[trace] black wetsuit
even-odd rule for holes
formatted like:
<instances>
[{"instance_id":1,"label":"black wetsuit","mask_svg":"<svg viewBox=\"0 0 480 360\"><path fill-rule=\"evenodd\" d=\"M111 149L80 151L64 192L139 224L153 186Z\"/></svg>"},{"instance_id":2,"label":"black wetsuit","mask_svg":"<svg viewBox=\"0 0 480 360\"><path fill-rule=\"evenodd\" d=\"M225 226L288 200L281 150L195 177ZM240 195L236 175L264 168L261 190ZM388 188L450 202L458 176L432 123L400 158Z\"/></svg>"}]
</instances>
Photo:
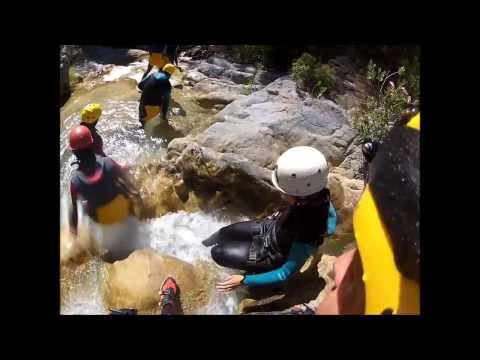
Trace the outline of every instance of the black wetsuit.
<instances>
[{"instance_id":1,"label":"black wetsuit","mask_svg":"<svg viewBox=\"0 0 480 360\"><path fill-rule=\"evenodd\" d=\"M330 194L327 188L309 198L308 201L300 201L292 205L275 217L259 220L248 221L232 224L219 230L203 243L208 246L215 244L211 251L212 257L219 265L256 273L270 271L282 265L286 260L293 242L298 241L317 246L323 244L323 237L326 233L330 202Z\"/></svg>"},{"instance_id":2,"label":"black wetsuit","mask_svg":"<svg viewBox=\"0 0 480 360\"><path fill-rule=\"evenodd\" d=\"M144 124L147 114L145 110L145 105L156 106L160 106L163 118L166 120L172 88L169 80L170 76L169 74L161 71L153 73L140 82L138 86L142 93L139 106L139 121Z\"/></svg>"}]
</instances>

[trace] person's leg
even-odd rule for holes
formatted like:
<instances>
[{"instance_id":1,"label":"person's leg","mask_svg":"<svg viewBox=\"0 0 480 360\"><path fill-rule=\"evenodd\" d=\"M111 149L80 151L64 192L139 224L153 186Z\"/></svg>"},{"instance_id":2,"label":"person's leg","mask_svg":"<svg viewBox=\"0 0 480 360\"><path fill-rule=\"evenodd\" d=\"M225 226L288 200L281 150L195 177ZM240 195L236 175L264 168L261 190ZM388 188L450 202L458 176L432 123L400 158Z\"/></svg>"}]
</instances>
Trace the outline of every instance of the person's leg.
<instances>
[{"instance_id":1,"label":"person's leg","mask_svg":"<svg viewBox=\"0 0 480 360\"><path fill-rule=\"evenodd\" d=\"M208 242L216 244L211 250L211 254L214 261L221 266L252 272L264 272L274 269L269 259L262 259L259 253L262 249L257 249L251 244L254 240L254 236L260 234L260 225L258 221L247 221L230 225L221 229L215 234L204 242ZM251 253L253 250L254 254Z\"/></svg>"},{"instance_id":2,"label":"person's leg","mask_svg":"<svg viewBox=\"0 0 480 360\"><path fill-rule=\"evenodd\" d=\"M178 314L177 307L173 304L168 304L170 303L163 305L161 309L161 315L176 315Z\"/></svg>"},{"instance_id":3,"label":"person's leg","mask_svg":"<svg viewBox=\"0 0 480 360\"><path fill-rule=\"evenodd\" d=\"M145 118L147 114L146 113L145 108L142 102L140 102L139 109L139 121L141 124L142 128L144 128L145 124Z\"/></svg>"},{"instance_id":4,"label":"person's leg","mask_svg":"<svg viewBox=\"0 0 480 360\"><path fill-rule=\"evenodd\" d=\"M178 286L175 281L172 277L167 277L163 283L161 287L159 292L160 296L160 300L159 304L161 308L161 315L177 315L182 314L179 301L179 290Z\"/></svg>"}]
</instances>

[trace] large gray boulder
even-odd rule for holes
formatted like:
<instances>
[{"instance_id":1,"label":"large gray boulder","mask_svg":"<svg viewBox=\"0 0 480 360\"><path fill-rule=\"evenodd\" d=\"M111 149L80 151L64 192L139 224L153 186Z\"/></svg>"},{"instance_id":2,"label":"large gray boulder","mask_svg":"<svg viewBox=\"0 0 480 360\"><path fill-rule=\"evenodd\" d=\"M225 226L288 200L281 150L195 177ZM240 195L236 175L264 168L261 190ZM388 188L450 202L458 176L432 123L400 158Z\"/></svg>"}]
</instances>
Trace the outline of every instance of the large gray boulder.
<instances>
[{"instance_id":1,"label":"large gray boulder","mask_svg":"<svg viewBox=\"0 0 480 360\"><path fill-rule=\"evenodd\" d=\"M203 107L208 109L222 107L255 91L259 90L280 76L274 73L259 69L252 65L245 65L232 63L224 58L217 56L211 56L203 60L181 59L187 64L188 70L185 71L183 78L186 84L193 86L193 98Z\"/></svg>"},{"instance_id":2,"label":"large gray boulder","mask_svg":"<svg viewBox=\"0 0 480 360\"><path fill-rule=\"evenodd\" d=\"M259 166L271 169L279 155L292 146L305 145L316 147L323 152L332 166L337 166L344 160L347 150L354 140L356 133L352 128L346 113L334 103L328 100L313 99L306 95L298 93L294 82L285 76L277 80L261 90L231 103L216 115L217 122L195 137L194 141L202 146L207 147L221 153L233 153L242 156Z\"/></svg>"},{"instance_id":3,"label":"large gray boulder","mask_svg":"<svg viewBox=\"0 0 480 360\"><path fill-rule=\"evenodd\" d=\"M242 92L242 87L231 83L215 79L207 78L197 83L192 89L193 99L201 106L205 108L211 108L218 104L226 105L245 96Z\"/></svg>"},{"instance_id":4,"label":"large gray boulder","mask_svg":"<svg viewBox=\"0 0 480 360\"><path fill-rule=\"evenodd\" d=\"M356 134L345 111L329 100L316 99L297 91L295 83L289 77L281 77L258 92L233 101L214 117L217 122L198 135L173 140L168 147L168 157L183 176L186 183L192 186L211 187L210 191L219 190L236 191L243 196L254 196L257 200L257 205L264 205L279 199L270 185L270 174L279 155L291 147L301 145L313 146L324 153L330 166L338 166L345 160L347 150L351 150Z\"/></svg>"}]
</instances>

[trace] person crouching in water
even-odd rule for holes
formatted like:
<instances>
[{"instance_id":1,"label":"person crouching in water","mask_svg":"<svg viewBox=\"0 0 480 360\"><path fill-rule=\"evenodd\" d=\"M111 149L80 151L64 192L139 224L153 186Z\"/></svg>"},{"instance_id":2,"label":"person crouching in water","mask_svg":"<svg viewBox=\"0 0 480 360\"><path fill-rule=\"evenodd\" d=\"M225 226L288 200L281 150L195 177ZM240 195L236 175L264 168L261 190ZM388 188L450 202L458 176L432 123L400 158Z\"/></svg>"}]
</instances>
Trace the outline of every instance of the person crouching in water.
<instances>
[{"instance_id":1,"label":"person crouching in water","mask_svg":"<svg viewBox=\"0 0 480 360\"><path fill-rule=\"evenodd\" d=\"M151 74L139 83L138 87L142 92L139 107L139 118L142 128L144 128L146 122L152 119L161 112L163 120L167 121L167 116L169 105L172 87L169 80L171 75L176 69L175 65L170 63L165 65L162 69Z\"/></svg>"},{"instance_id":2,"label":"person crouching in water","mask_svg":"<svg viewBox=\"0 0 480 360\"><path fill-rule=\"evenodd\" d=\"M97 243L96 250L100 250L103 259L108 262L124 259L133 251L139 248L138 240L136 234L138 222L133 215L133 197L140 197L127 177L123 168L112 159L95 154L93 147L94 142L90 130L81 124L71 128L69 141L71 149L77 160L73 164L78 164L78 168L73 172L70 184L72 206L70 216L70 230L73 235L77 235L79 214L76 201L80 201L87 217L89 226L90 234Z\"/></svg>"},{"instance_id":3,"label":"person crouching in water","mask_svg":"<svg viewBox=\"0 0 480 360\"><path fill-rule=\"evenodd\" d=\"M103 150L103 140L96 128L96 126L102 113L102 109L99 103L90 103L82 109L81 114L81 120L80 125L88 127L91 133L93 140L93 150L96 154L104 157L106 156Z\"/></svg>"},{"instance_id":4,"label":"person crouching in water","mask_svg":"<svg viewBox=\"0 0 480 360\"><path fill-rule=\"evenodd\" d=\"M283 211L265 219L241 222L224 227L202 242L206 246L215 245L211 250L213 261L222 266L245 271L250 275L232 275L224 281L217 284L217 289L222 292L230 291L242 284L250 287L282 284L293 274L299 270L311 254L313 254L323 242L323 238L334 233L336 225L336 212L330 200L330 193L327 188L328 166L323 153L311 147L299 146L288 150L279 157L272 178L273 185L288 198L289 206Z\"/></svg>"}]
</instances>

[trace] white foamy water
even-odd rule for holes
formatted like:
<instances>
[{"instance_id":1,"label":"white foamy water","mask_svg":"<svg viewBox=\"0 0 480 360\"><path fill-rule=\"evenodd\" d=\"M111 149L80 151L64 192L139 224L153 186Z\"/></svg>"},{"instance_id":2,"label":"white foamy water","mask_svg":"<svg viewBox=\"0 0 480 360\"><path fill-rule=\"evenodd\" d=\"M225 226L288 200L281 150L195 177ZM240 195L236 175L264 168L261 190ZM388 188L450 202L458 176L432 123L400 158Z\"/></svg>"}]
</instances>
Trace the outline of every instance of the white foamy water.
<instances>
[{"instance_id":1,"label":"white foamy water","mask_svg":"<svg viewBox=\"0 0 480 360\"><path fill-rule=\"evenodd\" d=\"M107 82L115 81L122 78L129 78L134 79L139 83L141 79L148 66L148 60L142 60L144 61L134 62L131 63L127 66L114 66L110 72L103 76L103 80Z\"/></svg>"},{"instance_id":2,"label":"white foamy water","mask_svg":"<svg viewBox=\"0 0 480 360\"><path fill-rule=\"evenodd\" d=\"M228 225L229 222L204 213L193 213L179 212L177 213L170 213L156 219L147 220L140 223L139 233L149 246L159 253L173 256L190 263L195 264L199 261L205 261L213 264L210 255L210 250L202 245L201 241L222 227ZM68 298L62 305L61 314L104 314L108 312L104 305L100 286L101 282L102 262L96 258L76 268L74 279L70 284L71 288ZM210 302L207 306L197 310L195 314L236 314L241 294L234 292L227 294L218 293L212 289ZM216 266L219 277L226 277L230 273L227 269Z\"/></svg>"}]
</instances>

